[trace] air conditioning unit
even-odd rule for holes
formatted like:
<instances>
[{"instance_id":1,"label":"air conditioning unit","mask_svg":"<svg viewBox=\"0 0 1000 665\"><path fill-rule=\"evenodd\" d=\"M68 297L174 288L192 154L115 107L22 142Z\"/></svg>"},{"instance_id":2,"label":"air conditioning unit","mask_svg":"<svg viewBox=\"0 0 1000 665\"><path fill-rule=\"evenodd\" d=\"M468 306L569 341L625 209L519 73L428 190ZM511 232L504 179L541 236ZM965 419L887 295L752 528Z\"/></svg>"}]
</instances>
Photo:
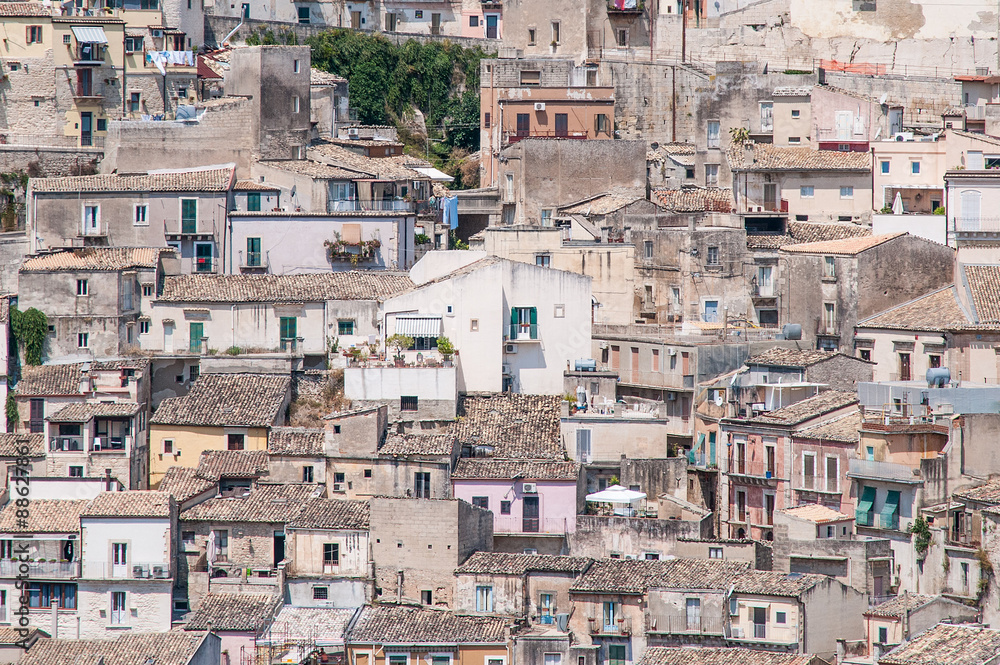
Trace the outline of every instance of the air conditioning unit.
<instances>
[{"instance_id":1,"label":"air conditioning unit","mask_svg":"<svg viewBox=\"0 0 1000 665\"><path fill-rule=\"evenodd\" d=\"M133 565L132 570L133 578L138 579L142 579L148 577L149 574L148 567L144 565Z\"/></svg>"},{"instance_id":2,"label":"air conditioning unit","mask_svg":"<svg viewBox=\"0 0 1000 665\"><path fill-rule=\"evenodd\" d=\"M99 438L95 438L93 444L93 448L92 446L93 451L97 452L101 451L102 447L102 443L100 438L98 437Z\"/></svg>"},{"instance_id":3,"label":"air conditioning unit","mask_svg":"<svg viewBox=\"0 0 1000 665\"><path fill-rule=\"evenodd\" d=\"M333 486L333 491L338 492L342 492L346 491L346 483L334 483Z\"/></svg>"},{"instance_id":4,"label":"air conditioning unit","mask_svg":"<svg viewBox=\"0 0 1000 665\"><path fill-rule=\"evenodd\" d=\"M509 343L505 345L505 353L508 354L516 354L517 352L517 346L518 345Z\"/></svg>"},{"instance_id":5,"label":"air conditioning unit","mask_svg":"<svg viewBox=\"0 0 1000 665\"><path fill-rule=\"evenodd\" d=\"M348 136L354 138L358 138L359 136L359 132L358 128L351 127L353 128L348 128Z\"/></svg>"},{"instance_id":6,"label":"air conditioning unit","mask_svg":"<svg viewBox=\"0 0 1000 665\"><path fill-rule=\"evenodd\" d=\"M507 363L503 363L502 366L502 373L504 376L508 376L512 375L511 366Z\"/></svg>"},{"instance_id":7,"label":"air conditioning unit","mask_svg":"<svg viewBox=\"0 0 1000 665\"><path fill-rule=\"evenodd\" d=\"M669 349L668 350L668 355L671 356L675 356L678 354L677 353L676 349L671 348Z\"/></svg>"},{"instance_id":8,"label":"air conditioning unit","mask_svg":"<svg viewBox=\"0 0 1000 665\"><path fill-rule=\"evenodd\" d=\"M672 392L667 392L667 397L668 401L676 401L676 393Z\"/></svg>"},{"instance_id":9,"label":"air conditioning unit","mask_svg":"<svg viewBox=\"0 0 1000 665\"><path fill-rule=\"evenodd\" d=\"M732 627L731 629L732 633L732 637L738 639L743 639L743 633L742 628L738 627Z\"/></svg>"},{"instance_id":10,"label":"air conditioning unit","mask_svg":"<svg viewBox=\"0 0 1000 665\"><path fill-rule=\"evenodd\" d=\"M153 577L159 579L164 579L169 578L169 569L165 566L159 565L152 568Z\"/></svg>"},{"instance_id":11,"label":"air conditioning unit","mask_svg":"<svg viewBox=\"0 0 1000 665\"><path fill-rule=\"evenodd\" d=\"M162 29L151 29L151 36L154 38L161 38L165 35L164 34Z\"/></svg>"},{"instance_id":12,"label":"air conditioning unit","mask_svg":"<svg viewBox=\"0 0 1000 665\"><path fill-rule=\"evenodd\" d=\"M523 494L537 494L537 487L536 483L524 483L522 487L523 487Z\"/></svg>"},{"instance_id":13,"label":"air conditioning unit","mask_svg":"<svg viewBox=\"0 0 1000 665\"><path fill-rule=\"evenodd\" d=\"M545 103L541 102L538 102L534 103L534 110L537 111L544 111L546 107Z\"/></svg>"}]
</instances>

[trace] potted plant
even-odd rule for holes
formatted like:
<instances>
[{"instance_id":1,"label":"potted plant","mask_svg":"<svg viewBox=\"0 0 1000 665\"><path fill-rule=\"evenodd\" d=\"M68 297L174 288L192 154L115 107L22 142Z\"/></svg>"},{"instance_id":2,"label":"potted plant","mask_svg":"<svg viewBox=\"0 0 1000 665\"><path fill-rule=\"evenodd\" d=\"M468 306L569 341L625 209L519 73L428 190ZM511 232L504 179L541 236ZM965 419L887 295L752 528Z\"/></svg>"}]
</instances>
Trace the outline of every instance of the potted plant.
<instances>
[{"instance_id":1,"label":"potted plant","mask_svg":"<svg viewBox=\"0 0 1000 665\"><path fill-rule=\"evenodd\" d=\"M356 367L358 363L362 356L362 349L358 347L351 347L350 351L351 365Z\"/></svg>"},{"instance_id":2,"label":"potted plant","mask_svg":"<svg viewBox=\"0 0 1000 665\"><path fill-rule=\"evenodd\" d=\"M397 333L386 339L386 345L396 350L394 357L394 362L396 367L401 367L405 366L405 358L402 352L414 345L414 338L405 335Z\"/></svg>"},{"instance_id":3,"label":"potted plant","mask_svg":"<svg viewBox=\"0 0 1000 665\"><path fill-rule=\"evenodd\" d=\"M452 359L455 352L455 349L449 338L442 336L437 339L437 349L443 360L445 367L452 367Z\"/></svg>"}]
</instances>

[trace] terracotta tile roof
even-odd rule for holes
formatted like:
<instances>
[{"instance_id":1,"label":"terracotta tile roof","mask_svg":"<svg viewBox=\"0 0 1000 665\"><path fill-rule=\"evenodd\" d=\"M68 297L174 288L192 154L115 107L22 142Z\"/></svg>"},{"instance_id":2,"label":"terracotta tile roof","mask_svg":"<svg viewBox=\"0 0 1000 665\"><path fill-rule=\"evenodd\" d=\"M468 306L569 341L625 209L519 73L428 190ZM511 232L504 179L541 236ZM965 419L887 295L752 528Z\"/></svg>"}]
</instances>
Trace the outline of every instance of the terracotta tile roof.
<instances>
[{"instance_id":1,"label":"terracotta tile roof","mask_svg":"<svg viewBox=\"0 0 1000 665\"><path fill-rule=\"evenodd\" d=\"M266 183L259 182L252 180L238 180L235 184L233 188L234 191L265 192L269 192L280 191L280 188Z\"/></svg>"},{"instance_id":2,"label":"terracotta tile roof","mask_svg":"<svg viewBox=\"0 0 1000 665\"><path fill-rule=\"evenodd\" d=\"M586 557L523 554L499 552L475 552L456 570L456 574L488 574L521 576L529 572L542 572L580 574L590 566L594 559Z\"/></svg>"},{"instance_id":3,"label":"terracotta tile roof","mask_svg":"<svg viewBox=\"0 0 1000 665\"><path fill-rule=\"evenodd\" d=\"M942 624L938 624L878 658L880 665L941 665L945 663L949 665L983 665L993 663L1000 649L1000 631L977 626Z\"/></svg>"},{"instance_id":4,"label":"terracotta tile roof","mask_svg":"<svg viewBox=\"0 0 1000 665\"><path fill-rule=\"evenodd\" d=\"M81 271L117 271L138 268L156 268L161 253L173 253L174 250L167 248L141 247L90 247L36 255L25 259L20 268L20 272Z\"/></svg>"},{"instance_id":5,"label":"terracotta tile roof","mask_svg":"<svg viewBox=\"0 0 1000 665\"><path fill-rule=\"evenodd\" d=\"M749 564L743 562L678 558L658 561L619 559L597 559L570 589L574 593L606 593L643 594L650 588L716 589L728 588L738 576L749 569Z\"/></svg>"},{"instance_id":6,"label":"terracotta tile roof","mask_svg":"<svg viewBox=\"0 0 1000 665\"><path fill-rule=\"evenodd\" d=\"M33 366L25 366L22 371L22 376L16 387L17 396L81 395L80 386L83 363L64 364ZM91 374L101 371L116 371L122 369L134 369L147 374L149 367L149 359L124 360L96 361L89 363Z\"/></svg>"},{"instance_id":7,"label":"terracotta tile roof","mask_svg":"<svg viewBox=\"0 0 1000 665\"><path fill-rule=\"evenodd\" d=\"M269 430L268 437L268 451L271 455L280 456L299 456L310 457L323 456L325 449L325 430L319 429L288 427L274 427Z\"/></svg>"},{"instance_id":8,"label":"terracotta tile roof","mask_svg":"<svg viewBox=\"0 0 1000 665\"><path fill-rule=\"evenodd\" d=\"M367 502L324 498L312 498L305 502L297 516L288 523L289 528L308 529L358 530L367 530L369 526L369 506Z\"/></svg>"},{"instance_id":9,"label":"terracotta tile roof","mask_svg":"<svg viewBox=\"0 0 1000 665\"><path fill-rule=\"evenodd\" d=\"M859 432L862 425L862 417L860 411L854 411L846 415L797 430L793 433L794 440L803 439L848 443L854 444L860 440Z\"/></svg>"},{"instance_id":10,"label":"terracotta tile roof","mask_svg":"<svg viewBox=\"0 0 1000 665\"><path fill-rule=\"evenodd\" d=\"M953 492L954 497L961 500L985 504L1000 505L1000 479L993 479L979 486L963 489Z\"/></svg>"},{"instance_id":11,"label":"terracotta tile roof","mask_svg":"<svg viewBox=\"0 0 1000 665\"><path fill-rule=\"evenodd\" d=\"M334 166L322 162L306 159L308 160L283 160L265 161L261 164L280 170L320 179L345 180L372 179L376 177L374 173Z\"/></svg>"},{"instance_id":12,"label":"terracotta tile roof","mask_svg":"<svg viewBox=\"0 0 1000 665\"><path fill-rule=\"evenodd\" d=\"M175 631L153 633L128 632L113 640L41 639L20 658L19 665L143 665L150 662L160 665L189 665L205 639L206 633Z\"/></svg>"},{"instance_id":13,"label":"terracotta tile roof","mask_svg":"<svg viewBox=\"0 0 1000 665\"><path fill-rule=\"evenodd\" d=\"M900 232L887 234L854 237L810 243L804 243L781 247L781 251L788 253L805 253L853 256L908 234Z\"/></svg>"},{"instance_id":14,"label":"terracotta tile roof","mask_svg":"<svg viewBox=\"0 0 1000 665\"><path fill-rule=\"evenodd\" d=\"M696 646L672 647L649 646L643 653L636 665L811 665L816 658L811 655L772 652L754 649L727 647L700 647Z\"/></svg>"},{"instance_id":15,"label":"terracotta tile roof","mask_svg":"<svg viewBox=\"0 0 1000 665\"><path fill-rule=\"evenodd\" d=\"M819 504L807 504L791 508L781 509L778 511L790 516L817 524L823 524L853 519L853 517L823 505Z\"/></svg>"},{"instance_id":16,"label":"terracotta tile roof","mask_svg":"<svg viewBox=\"0 0 1000 665\"><path fill-rule=\"evenodd\" d=\"M228 191L234 178L235 166L225 168L184 171L143 175L123 175L111 174L41 178L31 178L31 186L35 192L95 193L132 192L223 192Z\"/></svg>"},{"instance_id":17,"label":"terracotta tile roof","mask_svg":"<svg viewBox=\"0 0 1000 665\"><path fill-rule=\"evenodd\" d=\"M451 476L453 480L473 479L478 480L511 480L516 479L528 481L540 480L547 481L566 481L575 483L580 475L581 465L575 462L500 459L494 458L464 458L459 460L457 465Z\"/></svg>"},{"instance_id":18,"label":"terracotta tile roof","mask_svg":"<svg viewBox=\"0 0 1000 665\"><path fill-rule=\"evenodd\" d=\"M346 79L335 74L324 71L314 67L312 67L310 71L310 85L326 85L346 82Z\"/></svg>"},{"instance_id":19,"label":"terracotta tile roof","mask_svg":"<svg viewBox=\"0 0 1000 665\"><path fill-rule=\"evenodd\" d=\"M789 573L759 570L749 570L736 577L733 590L737 593L791 597L796 597L830 578L824 575L816 574Z\"/></svg>"},{"instance_id":20,"label":"terracotta tile roof","mask_svg":"<svg viewBox=\"0 0 1000 665\"><path fill-rule=\"evenodd\" d=\"M263 523L287 523L295 518L306 500L322 491L321 487L316 485L298 484L291 485L258 483L247 495L238 497L215 497L186 509L180 513L180 521L248 522Z\"/></svg>"},{"instance_id":21,"label":"terracotta tile roof","mask_svg":"<svg viewBox=\"0 0 1000 665\"><path fill-rule=\"evenodd\" d=\"M290 378L286 376L257 374L201 374L186 396L169 398L162 401L151 420L152 424L166 425L268 427L272 425L283 416L282 410L290 390Z\"/></svg>"},{"instance_id":22,"label":"terracotta tile roof","mask_svg":"<svg viewBox=\"0 0 1000 665\"><path fill-rule=\"evenodd\" d=\"M7 17L40 17L52 15L52 10L38 2L22 1L18 2L0 2L0 16Z\"/></svg>"},{"instance_id":23,"label":"terracotta tile roof","mask_svg":"<svg viewBox=\"0 0 1000 665\"><path fill-rule=\"evenodd\" d=\"M197 470L189 467L172 466L168 468L157 490L173 495L178 503L182 503L215 487L216 482L198 475Z\"/></svg>"},{"instance_id":24,"label":"terracotta tile roof","mask_svg":"<svg viewBox=\"0 0 1000 665\"><path fill-rule=\"evenodd\" d=\"M207 450L201 452L197 469L197 473L200 477L212 480L217 480L224 477L229 478L257 478L268 474L269 466L269 459L267 451L261 450Z\"/></svg>"},{"instance_id":25,"label":"terracotta tile roof","mask_svg":"<svg viewBox=\"0 0 1000 665\"><path fill-rule=\"evenodd\" d=\"M245 632L259 634L269 626L282 603L280 597L264 593L255 594L249 593L210 593L204 596L184 627L185 631L198 630Z\"/></svg>"},{"instance_id":26,"label":"terracotta tile roof","mask_svg":"<svg viewBox=\"0 0 1000 665\"><path fill-rule=\"evenodd\" d=\"M778 347L773 347L757 355L749 358L744 362L748 365L761 365L775 367L806 368L839 355L846 355L835 352L830 352L822 350L800 349L793 349Z\"/></svg>"},{"instance_id":27,"label":"terracotta tile roof","mask_svg":"<svg viewBox=\"0 0 1000 665\"><path fill-rule=\"evenodd\" d=\"M285 605L280 610L272 625L271 634L275 640L304 643L314 643L317 647L342 645L344 641L344 634L350 621L357 611L353 608L347 609L296 607ZM271 636L264 636L257 642L269 640Z\"/></svg>"},{"instance_id":28,"label":"terracotta tile roof","mask_svg":"<svg viewBox=\"0 0 1000 665\"><path fill-rule=\"evenodd\" d=\"M884 311L857 322L857 328L871 328L921 331L953 329L972 323L971 319L966 315L958 301L955 286L948 286Z\"/></svg>"},{"instance_id":29,"label":"terracotta tile roof","mask_svg":"<svg viewBox=\"0 0 1000 665\"><path fill-rule=\"evenodd\" d=\"M646 199L643 195L631 193L605 193L581 203L565 208L558 209L561 214L602 215L606 215L634 202Z\"/></svg>"},{"instance_id":30,"label":"terracotta tile roof","mask_svg":"<svg viewBox=\"0 0 1000 665\"><path fill-rule=\"evenodd\" d=\"M432 165L424 160L407 155L403 155L375 158L370 158L338 145L328 142L320 142L309 146L308 157L348 169L376 175L379 179L404 180L430 180L427 176L412 169L432 167Z\"/></svg>"},{"instance_id":31,"label":"terracotta tile roof","mask_svg":"<svg viewBox=\"0 0 1000 665\"><path fill-rule=\"evenodd\" d=\"M189 275L166 278L159 302L313 302L331 300L379 300L414 287L407 274L384 271L344 271L339 272L286 275Z\"/></svg>"},{"instance_id":32,"label":"terracotta tile roof","mask_svg":"<svg viewBox=\"0 0 1000 665\"><path fill-rule=\"evenodd\" d=\"M141 407L137 402L100 403L70 403L58 411L46 417L49 422L76 423L84 423L96 417L131 417L138 413Z\"/></svg>"},{"instance_id":33,"label":"terracotta tile roof","mask_svg":"<svg viewBox=\"0 0 1000 665\"><path fill-rule=\"evenodd\" d=\"M964 265L963 267L973 306L975 310L974 314L978 323L995 323L1000 322L1000 265Z\"/></svg>"},{"instance_id":34,"label":"terracotta tile roof","mask_svg":"<svg viewBox=\"0 0 1000 665\"><path fill-rule=\"evenodd\" d=\"M829 390L774 411L764 413L758 416L740 421L728 421L732 422L743 422L756 425L795 426L822 415L858 403L857 395L850 392L834 390Z\"/></svg>"},{"instance_id":35,"label":"terracotta tile roof","mask_svg":"<svg viewBox=\"0 0 1000 665\"><path fill-rule=\"evenodd\" d=\"M47 457L44 435L39 433L34 434L28 433L1 433L0 438L0 458L13 457L42 458Z\"/></svg>"},{"instance_id":36,"label":"terracotta tile roof","mask_svg":"<svg viewBox=\"0 0 1000 665\"><path fill-rule=\"evenodd\" d=\"M915 594L904 594L882 603L871 608L865 612L865 615L897 618L904 616L905 612L914 610L924 605L933 600L935 596Z\"/></svg>"},{"instance_id":37,"label":"terracotta tile roof","mask_svg":"<svg viewBox=\"0 0 1000 665\"><path fill-rule=\"evenodd\" d=\"M80 531L80 515L86 508L90 502L89 500L49 499L32 499L29 514L26 525L19 524L20 520L16 515L18 508L14 502L10 502L0 510L0 533L76 533Z\"/></svg>"},{"instance_id":38,"label":"terracotta tile roof","mask_svg":"<svg viewBox=\"0 0 1000 665\"><path fill-rule=\"evenodd\" d=\"M382 455L393 456L451 456L455 450L456 438L451 434L390 434L378 452Z\"/></svg>"},{"instance_id":39,"label":"terracotta tile roof","mask_svg":"<svg viewBox=\"0 0 1000 665\"><path fill-rule=\"evenodd\" d=\"M773 91L772 96L779 97L793 97L810 96L812 91L813 86L809 85L810 86L784 86L776 87Z\"/></svg>"},{"instance_id":40,"label":"terracotta tile roof","mask_svg":"<svg viewBox=\"0 0 1000 665\"><path fill-rule=\"evenodd\" d=\"M109 517L140 517L159 518L170 517L173 500L172 496L166 492L153 490L127 490L118 492L102 492L95 497L79 515L84 518Z\"/></svg>"},{"instance_id":41,"label":"terracotta tile roof","mask_svg":"<svg viewBox=\"0 0 1000 665\"><path fill-rule=\"evenodd\" d=\"M349 639L352 643L373 644L418 644L422 645L445 644L506 644L511 619L501 617L457 615L449 611L425 608L385 605L368 605L363 607L357 620L349 633Z\"/></svg>"},{"instance_id":42,"label":"terracotta tile roof","mask_svg":"<svg viewBox=\"0 0 1000 665\"><path fill-rule=\"evenodd\" d=\"M459 405L457 422L451 426L451 431L463 446L480 446L492 448L494 457L510 459L566 459L560 432L561 396L526 395L515 393L497 393L477 396L468 395L462 398Z\"/></svg>"},{"instance_id":43,"label":"terracotta tile roof","mask_svg":"<svg viewBox=\"0 0 1000 665\"><path fill-rule=\"evenodd\" d=\"M748 149L736 144L731 144L726 153L731 170L736 171L762 172L785 171L845 171L866 172L871 170L871 160L868 152L849 152L830 150L816 150L806 147L781 147L770 144L754 144Z\"/></svg>"},{"instance_id":44,"label":"terracotta tile roof","mask_svg":"<svg viewBox=\"0 0 1000 665\"><path fill-rule=\"evenodd\" d=\"M749 249L776 249L788 245L836 240L846 238L872 236L871 229L857 224L836 222L820 223L789 221L786 226L786 233L782 235L758 234L747 233L747 245Z\"/></svg>"},{"instance_id":45,"label":"terracotta tile roof","mask_svg":"<svg viewBox=\"0 0 1000 665\"><path fill-rule=\"evenodd\" d=\"M664 208L677 212L731 212L734 206L732 190L728 188L685 188L681 189L662 189L652 191L652 197Z\"/></svg>"}]
</instances>

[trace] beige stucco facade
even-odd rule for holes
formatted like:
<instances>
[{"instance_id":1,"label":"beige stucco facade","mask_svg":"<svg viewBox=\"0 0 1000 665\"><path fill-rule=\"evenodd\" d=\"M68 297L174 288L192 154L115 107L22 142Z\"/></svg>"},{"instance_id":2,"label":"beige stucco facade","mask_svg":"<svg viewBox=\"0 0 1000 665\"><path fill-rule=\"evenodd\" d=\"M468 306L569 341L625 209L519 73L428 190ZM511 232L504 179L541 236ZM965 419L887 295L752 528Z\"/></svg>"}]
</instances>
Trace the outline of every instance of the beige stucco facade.
<instances>
[{"instance_id":1,"label":"beige stucco facade","mask_svg":"<svg viewBox=\"0 0 1000 665\"><path fill-rule=\"evenodd\" d=\"M154 488L158 486L168 468L172 466L197 468L201 452L211 450L226 450L228 445L227 435L231 433L244 434L244 450L267 450L267 428L247 427L184 426L160 424L151 424L150 429L150 486ZM171 440L173 453L169 454L164 453L164 440Z\"/></svg>"}]
</instances>

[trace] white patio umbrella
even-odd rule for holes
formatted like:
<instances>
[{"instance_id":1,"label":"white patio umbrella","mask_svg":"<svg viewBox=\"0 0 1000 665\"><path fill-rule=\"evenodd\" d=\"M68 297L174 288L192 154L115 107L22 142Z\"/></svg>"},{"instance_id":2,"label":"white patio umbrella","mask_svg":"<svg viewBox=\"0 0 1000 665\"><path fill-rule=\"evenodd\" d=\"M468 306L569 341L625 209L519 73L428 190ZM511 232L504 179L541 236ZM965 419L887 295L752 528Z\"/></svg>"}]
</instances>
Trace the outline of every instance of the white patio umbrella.
<instances>
[{"instance_id":1,"label":"white patio umbrella","mask_svg":"<svg viewBox=\"0 0 1000 665\"><path fill-rule=\"evenodd\" d=\"M619 504L629 504L647 497L646 493L627 489L619 485L612 485L601 491L587 495L586 500L591 502Z\"/></svg>"},{"instance_id":2,"label":"white patio umbrella","mask_svg":"<svg viewBox=\"0 0 1000 665\"><path fill-rule=\"evenodd\" d=\"M899 215L903 214L904 210L903 202L901 197L901 193L897 192L895 196L894 201L892 207L892 211L894 215Z\"/></svg>"}]
</instances>

